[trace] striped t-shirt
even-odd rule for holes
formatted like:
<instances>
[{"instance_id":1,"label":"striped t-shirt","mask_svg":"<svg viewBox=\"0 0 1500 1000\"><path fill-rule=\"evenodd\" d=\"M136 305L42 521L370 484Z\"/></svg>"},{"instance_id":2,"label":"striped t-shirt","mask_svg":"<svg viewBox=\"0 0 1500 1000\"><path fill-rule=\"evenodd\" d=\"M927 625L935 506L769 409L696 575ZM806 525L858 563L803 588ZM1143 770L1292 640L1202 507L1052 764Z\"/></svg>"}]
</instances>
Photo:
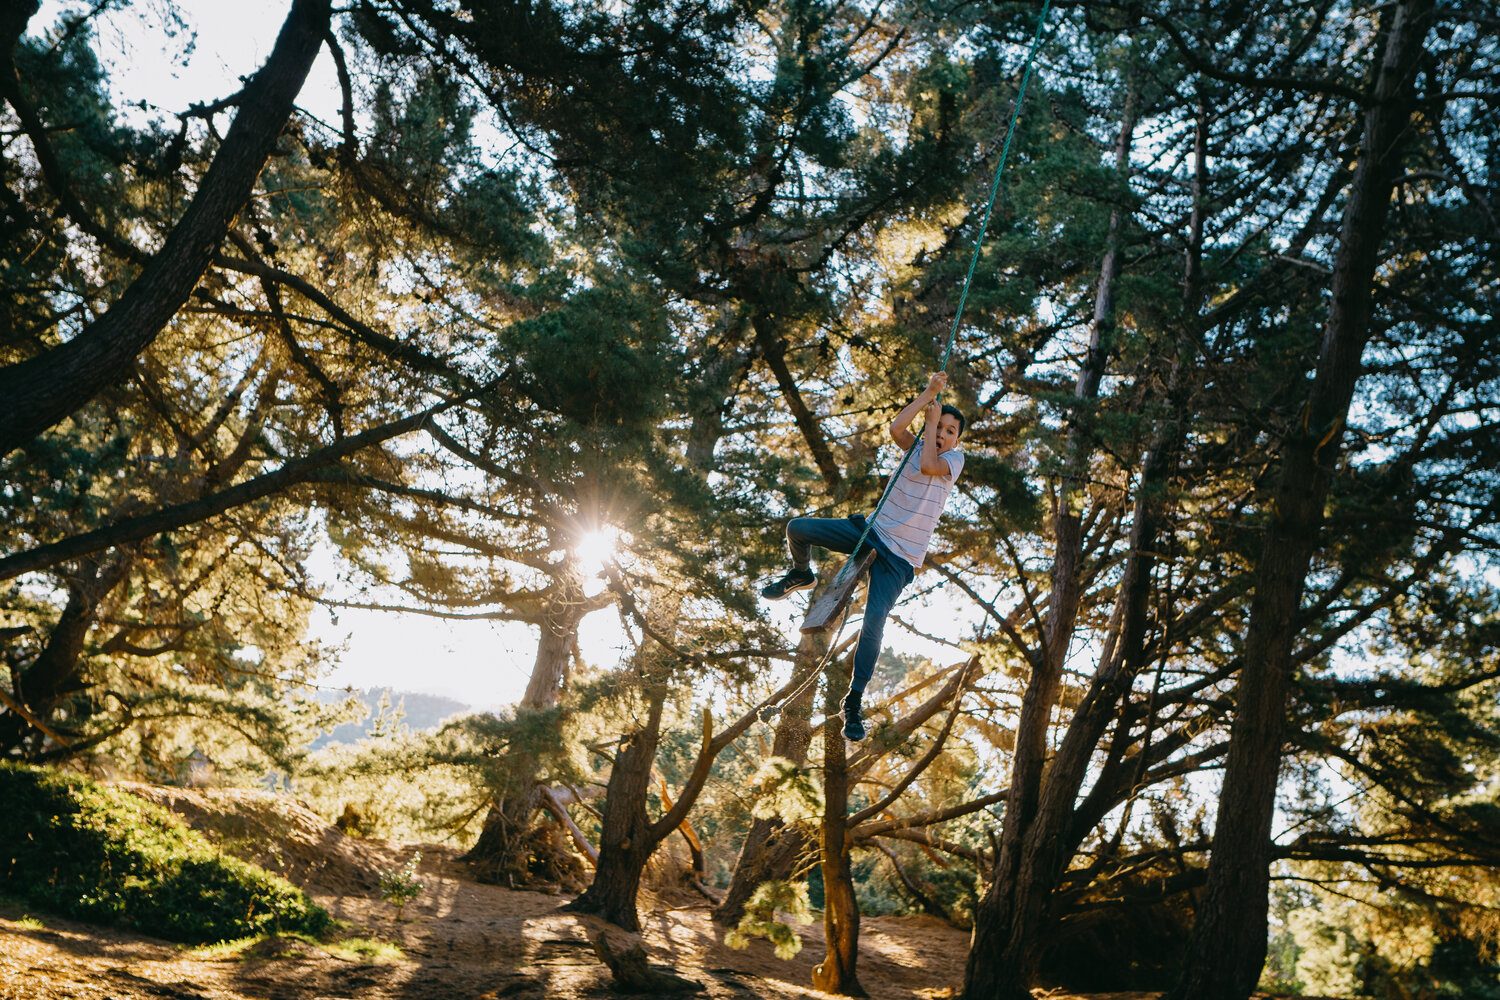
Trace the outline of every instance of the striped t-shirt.
<instances>
[{"instance_id":1,"label":"striped t-shirt","mask_svg":"<svg viewBox=\"0 0 1500 1000\"><path fill-rule=\"evenodd\" d=\"M929 541L945 502L964 466L964 453L956 448L939 456L946 461L950 471L948 476L927 476L920 472L920 440L911 458L902 469L873 522L873 532L893 553L907 560L914 568L921 569Z\"/></svg>"}]
</instances>

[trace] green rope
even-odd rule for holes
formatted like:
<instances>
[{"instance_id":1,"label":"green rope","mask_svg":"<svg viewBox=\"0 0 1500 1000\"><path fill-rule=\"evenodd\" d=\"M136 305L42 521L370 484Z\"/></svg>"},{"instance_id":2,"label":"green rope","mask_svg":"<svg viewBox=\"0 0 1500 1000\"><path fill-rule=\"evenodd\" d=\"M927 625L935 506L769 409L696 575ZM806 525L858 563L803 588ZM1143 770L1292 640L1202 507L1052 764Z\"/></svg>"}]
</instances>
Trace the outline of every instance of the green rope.
<instances>
[{"instance_id":1,"label":"green rope","mask_svg":"<svg viewBox=\"0 0 1500 1000\"><path fill-rule=\"evenodd\" d=\"M821 658L815 667L798 687L782 698L780 702L762 707L758 713L761 722L768 723L781 712L783 704L794 702L799 697L822 676L830 658L839 646L842 639L842 633L852 610L852 602L845 607L841 621Z\"/></svg>"},{"instance_id":2,"label":"green rope","mask_svg":"<svg viewBox=\"0 0 1500 1000\"><path fill-rule=\"evenodd\" d=\"M1050 8L1051 0L1044 0L1026 61L1019 89L996 170L953 322L945 347L940 370L946 372L955 338L960 326L962 316L999 189L1002 174L1010 152L1023 102ZM872 530L877 516L892 488L920 443L919 436L905 453L901 462L892 474L863 531L854 548L856 554ZM834 579L840 583L847 573L852 573L856 561L852 555Z\"/></svg>"},{"instance_id":3,"label":"green rope","mask_svg":"<svg viewBox=\"0 0 1500 1000\"><path fill-rule=\"evenodd\" d=\"M997 197L1002 174L1011 148L1021 108L1039 47L1050 6L1051 0L1044 0L1042 9L1027 58L1023 75L990 192L989 197L973 252L943 356L941 370L946 371L953 344L958 330L970 287L980 256L981 248Z\"/></svg>"}]
</instances>

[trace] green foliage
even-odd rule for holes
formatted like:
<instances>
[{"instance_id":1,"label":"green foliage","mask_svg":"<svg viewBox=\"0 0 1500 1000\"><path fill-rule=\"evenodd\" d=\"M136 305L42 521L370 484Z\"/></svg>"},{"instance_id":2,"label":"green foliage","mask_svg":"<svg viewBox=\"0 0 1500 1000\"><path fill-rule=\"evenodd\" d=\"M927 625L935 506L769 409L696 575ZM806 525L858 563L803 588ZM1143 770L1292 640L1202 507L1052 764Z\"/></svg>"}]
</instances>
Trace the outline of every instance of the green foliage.
<instances>
[{"instance_id":1,"label":"green foliage","mask_svg":"<svg viewBox=\"0 0 1500 1000\"><path fill-rule=\"evenodd\" d=\"M1265 988L1334 996L1357 995L1388 1000L1493 1000L1500 997L1500 965L1494 944L1495 918L1463 920L1452 908L1434 908L1427 900L1396 890L1380 893L1352 878L1331 892L1317 885L1300 891L1273 890L1273 909L1279 932L1272 938L1272 959L1262 983ZM1303 877L1311 875L1331 886L1330 872L1306 865L1297 867Z\"/></svg>"},{"instance_id":2,"label":"green foliage","mask_svg":"<svg viewBox=\"0 0 1500 1000\"><path fill-rule=\"evenodd\" d=\"M670 330L658 303L635 291L617 285L588 289L569 298L564 307L518 325L512 331L512 347L527 371L527 394L546 410L557 412L580 426L616 434L640 430L663 400L653 391L666 377L673 358L668 350Z\"/></svg>"},{"instance_id":3,"label":"green foliage","mask_svg":"<svg viewBox=\"0 0 1500 1000\"><path fill-rule=\"evenodd\" d=\"M607 765L584 754L642 726L651 697L666 691L659 768L676 789L695 759L702 691L732 711L768 692L766 658L722 650L787 651L747 583L780 552L780 519L814 508L855 509L878 494L885 421L936 359L955 307L1034 12L1026 6L745 2L498 5L369 0L341 13L354 102L350 136L304 116L291 121L224 251L287 276L271 280L219 265L132 372L82 412L0 462L0 552L31 549L228 486L490 376L491 392L430 422L463 449L417 436L347 459L321 479L205 522L28 577L3 594L0 625L32 628L0 648L0 683L78 750L78 759L174 782L205 762L221 780L250 781L276 766L330 819L352 806L380 836L472 838L483 807L531 781L583 783ZM945 751L891 810L925 812L1005 785L1017 703L1045 637L1043 595L1056 594L1052 502L1062 496L1085 527L1076 650L1117 649L1121 574L1143 499L1163 506L1146 626L1151 676L1131 686L1113 759L1147 761L1146 747L1182 746L1164 770L1218 738L1243 645L1244 573L1258 553L1283 443L1296 432L1324 322L1339 189L1357 108L1332 93L1314 102L1193 77L1153 28L1087 4L1059 14L1025 108L952 358L952 395L972 416L966 472L937 538L956 620L990 600L997 634ZM1494 189L1494 108L1458 95L1430 105L1391 213L1369 350L1304 604L1312 612L1298 648L1323 651L1300 672L1294 712L1310 768L1348 760L1359 806L1317 802L1297 819L1316 845L1371 837L1482 872L1496 850L1494 689L1464 686L1494 663L1491 572L1496 444L1493 220L1476 193ZM6 109L11 155L0 162L0 364L62 342L115 303L138 262L86 231L86 220L154 249L202 175L223 132L197 112L136 126L115 115L88 23L16 49L20 77L87 219L75 218ZM370 740L305 759L301 747L339 712L297 700L335 655L303 641L318 596L506 618L571 639L586 606L567 551L580 524L626 529L622 579L644 607L665 594L662 631L699 659L650 654L595 674L575 656L555 709L469 719L423 737L383 713ZM1440 866L1412 897L1365 894L1386 919L1423 927L1424 963L1409 967L1370 921L1313 909L1285 923L1285 979L1369 990L1415 967L1437 984L1482 980L1492 886L1477 876L1453 905ZM1059 953L1143 981L1180 941L1177 905L1109 897L1148 888L1127 878L1082 891ZM823 800L811 773L770 755L719 760L692 822L727 844L756 816L816 824ZM914 894L871 851L855 858L861 905L888 911L929 908L963 920L975 873L893 845ZM1261 25L1328 24L1311 49L1332 78L1360 87L1372 18L1343 6L1281 4ZM1461 96L1494 65L1494 43L1447 14L1423 74ZM892 728L856 795L890 785L919 754L932 726L905 739ZM55 759L64 749L17 714L0 710L0 750L16 759ZM324 537L342 548L350 588L322 592L305 565ZM1113 243L1124 262L1110 324L1093 326L1101 258ZM1107 338L1098 400L1077 399L1078 360L1094 332ZM986 848L988 813L942 826L947 842ZM1264 55L1258 32L1228 17L1187 34L1244 31L1233 59ZM1130 170L1117 169L1113 149L1127 103L1139 117ZM1326 649L1349 626L1344 653L1389 661L1354 679ZM1140 467L1165 444L1170 471L1145 492ZM810 453L820 440L844 478L836 487ZM1195 220L1202 224L1201 274L1186 275ZM1082 693L1070 658L1061 725Z\"/></svg>"},{"instance_id":4,"label":"green foliage","mask_svg":"<svg viewBox=\"0 0 1500 1000\"><path fill-rule=\"evenodd\" d=\"M758 772L749 783L755 800L750 814L759 819L779 818L787 823L799 823L815 825L821 818L824 808L823 790L814 768L800 766L784 758L770 757L763 761Z\"/></svg>"},{"instance_id":5,"label":"green foliage","mask_svg":"<svg viewBox=\"0 0 1500 1000\"><path fill-rule=\"evenodd\" d=\"M907 878L915 884L919 895L915 895L896 873L887 858L877 851L860 851L853 858L851 873L861 914L873 915L903 915L925 913L940 917L960 929L972 929L973 916L983 885L981 878L970 863L961 859L938 855L930 856L914 845L890 842L887 847L895 856ZM956 832L963 841L965 832L948 829L944 834L951 837Z\"/></svg>"},{"instance_id":6,"label":"green foliage","mask_svg":"<svg viewBox=\"0 0 1500 1000\"><path fill-rule=\"evenodd\" d=\"M400 946L394 943L363 937L352 937L325 943L324 948L331 953L350 961L373 965L393 964L402 961L405 956Z\"/></svg>"},{"instance_id":7,"label":"green foliage","mask_svg":"<svg viewBox=\"0 0 1500 1000\"><path fill-rule=\"evenodd\" d=\"M314 753L290 779L298 797L331 823L346 815L345 824L359 835L411 841L449 840L464 847L474 842L482 816L474 813L475 802L488 799L490 781L502 792L511 778L500 760L487 753L485 744L472 738L466 721L460 718L437 733L392 732L381 737L325 747Z\"/></svg>"},{"instance_id":8,"label":"green foliage","mask_svg":"<svg viewBox=\"0 0 1500 1000\"><path fill-rule=\"evenodd\" d=\"M208 961L305 957L309 946L346 961L366 965L384 965L401 961L405 956L399 945L366 937L353 937L323 940L299 933L276 933L217 942L192 949L190 953L193 958Z\"/></svg>"},{"instance_id":9,"label":"green foliage","mask_svg":"<svg viewBox=\"0 0 1500 1000\"><path fill-rule=\"evenodd\" d=\"M745 914L736 928L726 932L724 940L729 947L742 950L748 947L752 939L764 938L772 942L777 959L788 960L796 956L802 948L802 940L789 921L804 925L811 923L812 915L806 883L772 880L760 885L746 905ZM783 914L790 920L780 919Z\"/></svg>"},{"instance_id":10,"label":"green foliage","mask_svg":"<svg viewBox=\"0 0 1500 1000\"><path fill-rule=\"evenodd\" d=\"M420 895L425 889L425 885L416 873L422 856L420 851L415 853L403 865L382 870L378 874L378 884L382 899L396 907L396 919L400 921L405 906Z\"/></svg>"},{"instance_id":11,"label":"green foliage","mask_svg":"<svg viewBox=\"0 0 1500 1000\"><path fill-rule=\"evenodd\" d=\"M80 919L126 926L166 938L195 944L245 937L275 929L318 934L329 928L329 916L300 890L280 878L219 852L166 811L122 791L79 776L25 766L0 763L0 799L7 804L0 816L0 853L6 884L35 906Z\"/></svg>"}]
</instances>

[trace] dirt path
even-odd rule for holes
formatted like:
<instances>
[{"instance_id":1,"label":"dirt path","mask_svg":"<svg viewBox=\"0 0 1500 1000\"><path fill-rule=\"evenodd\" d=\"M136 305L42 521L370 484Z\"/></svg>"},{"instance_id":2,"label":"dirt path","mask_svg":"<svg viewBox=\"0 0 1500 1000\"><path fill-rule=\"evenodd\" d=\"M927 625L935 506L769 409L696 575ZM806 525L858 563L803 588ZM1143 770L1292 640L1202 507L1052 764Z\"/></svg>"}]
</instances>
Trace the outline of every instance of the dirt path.
<instances>
[{"instance_id":1,"label":"dirt path","mask_svg":"<svg viewBox=\"0 0 1500 1000\"><path fill-rule=\"evenodd\" d=\"M336 917L351 924L350 934L396 942L405 958L379 966L336 956L298 941L274 941L242 957L207 958L157 939L44 916L40 928L21 922L19 910L0 911L0 999L49 1000L155 997L225 1000L363 1000L509 997L519 1000L616 996L608 972L592 952L583 920L557 911L561 898L468 882L453 856L428 846L420 872L430 888L396 923L387 904L368 895L312 894ZM732 951L716 939L705 907L650 913L643 934L652 962L703 984L705 998L824 997L805 986L823 953L820 928L806 927L804 951L791 961L779 961L761 941L744 951ZM944 997L961 976L966 937L941 923L920 918L878 918L867 921L861 956L861 979L875 1000Z\"/></svg>"},{"instance_id":2,"label":"dirt path","mask_svg":"<svg viewBox=\"0 0 1500 1000\"><path fill-rule=\"evenodd\" d=\"M405 959L380 966L336 956L298 941L274 941L247 955L215 959L152 938L44 916L39 929L15 910L0 911L0 997L43 1000L152 997L275 1000L508 997L518 1000L614 996L610 978L590 947L584 921L556 910L563 899L538 893L513 891L468 881L451 851L427 846L420 871L429 888L397 924L388 905L368 894L312 894L336 917L351 924L351 934L399 943ZM704 985L702 996L716 998L824 996L804 986L823 954L820 928L807 927L803 952L791 961L778 961L763 942L741 952L725 947L713 932L706 906L650 913L643 933L652 961ZM940 922L918 918L878 918L867 921L861 958L861 979L876 1000L940 997L961 977L965 936Z\"/></svg>"},{"instance_id":3,"label":"dirt path","mask_svg":"<svg viewBox=\"0 0 1500 1000\"><path fill-rule=\"evenodd\" d=\"M346 935L395 942L403 954L383 965L355 956L340 956L296 940L270 940L241 955L206 954L124 931L87 925L0 906L0 1000L397 1000L532 1000L618 997L609 975L591 950L585 920L557 911L563 897L474 883L452 848L348 838L295 804L257 793L140 789L142 794L168 805L236 850L288 875L347 926ZM801 928L805 948L792 961L778 961L765 941L738 952L723 945L710 922L706 903L675 906L642 905L643 936L651 961L704 986L697 996L716 999L825 997L806 985L824 952L820 925ZM931 1000L950 996L962 977L968 935L934 918L888 917L863 920L859 979L874 1000ZM398 921L376 890L375 873L403 861L418 849L424 856L419 870L427 888ZM1112 1000L1148 1000L1150 994L1114 994Z\"/></svg>"}]
</instances>

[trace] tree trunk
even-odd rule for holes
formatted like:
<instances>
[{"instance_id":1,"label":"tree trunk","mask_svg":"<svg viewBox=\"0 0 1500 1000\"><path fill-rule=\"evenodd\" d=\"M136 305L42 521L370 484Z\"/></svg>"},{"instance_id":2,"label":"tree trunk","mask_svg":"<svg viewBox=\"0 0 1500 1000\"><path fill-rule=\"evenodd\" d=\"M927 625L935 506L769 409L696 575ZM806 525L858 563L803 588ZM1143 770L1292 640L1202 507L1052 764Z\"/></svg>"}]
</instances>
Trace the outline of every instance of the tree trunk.
<instances>
[{"instance_id":1,"label":"tree trunk","mask_svg":"<svg viewBox=\"0 0 1500 1000\"><path fill-rule=\"evenodd\" d=\"M676 799L653 823L647 815L647 796L660 735L661 716L669 675L654 648L641 648L634 663L641 696L647 700L647 720L639 732L621 739L606 791L599 857L592 885L566 909L598 915L629 930L638 927L635 900L644 867L658 845L683 825L709 778L715 758L753 724L759 713L753 708L715 735L712 714L706 706L702 711L702 741L697 761ZM652 641L670 645L675 634L681 596L669 593L663 607L651 616L658 623L649 629ZM768 700L768 704L789 696L799 679L795 676Z\"/></svg>"},{"instance_id":2,"label":"tree trunk","mask_svg":"<svg viewBox=\"0 0 1500 1000\"><path fill-rule=\"evenodd\" d=\"M107 525L9 555L0 556L0 582L112 548L120 548L221 514L231 509L304 483L358 484L362 477L346 470L329 468L361 450L418 429L431 422L433 417L452 408L462 400L450 399L401 419L351 435L300 458L286 459L278 469L207 495L133 516L128 516Z\"/></svg>"},{"instance_id":3,"label":"tree trunk","mask_svg":"<svg viewBox=\"0 0 1500 1000\"><path fill-rule=\"evenodd\" d=\"M1195 205L1189 224L1183 322L1167 379L1166 396L1171 415L1155 430L1145 457L1134 505L1126 560L1118 590L1115 630L1106 638L1095 677L1077 709L1054 759L1049 766L1034 820L1024 834L1013 885L1005 898L1012 919L1009 933L992 961L1011 990L1029 985L1044 947L1055 925L1054 894L1068 864L1102 806L1095 802L1090 816L1080 816L1077 802L1095 752L1117 715L1116 708L1146 664L1151 581L1167 504L1166 490L1183 442L1184 417L1184 372L1190 369L1199 346L1192 330L1200 296L1199 259L1202 231L1202 187L1205 181L1207 113L1201 102L1195 138ZM1124 746L1111 752L1118 757ZM977 966L987 961L970 959Z\"/></svg>"},{"instance_id":4,"label":"tree trunk","mask_svg":"<svg viewBox=\"0 0 1500 1000\"><path fill-rule=\"evenodd\" d=\"M713 922L729 928L736 927L744 916L746 904L760 886L769 881L789 879L797 870L800 862L815 846L804 829L796 825L788 826L778 818L755 820L746 838L725 897L713 911Z\"/></svg>"},{"instance_id":5,"label":"tree trunk","mask_svg":"<svg viewBox=\"0 0 1500 1000\"><path fill-rule=\"evenodd\" d=\"M79 662L88 633L95 623L100 602L125 578L132 561L130 555L121 555L106 565L95 556L81 560L68 585L68 600L42 651L20 676L17 694L30 710L42 719L49 716L60 700L85 687L78 675Z\"/></svg>"},{"instance_id":6,"label":"tree trunk","mask_svg":"<svg viewBox=\"0 0 1500 1000\"><path fill-rule=\"evenodd\" d=\"M42 748L42 737L50 734L29 720L45 725L62 701L87 686L79 670L88 634L97 621L100 605L128 574L133 558L127 553L118 555L108 564L97 557L88 557L80 561L67 586L68 599L41 652L22 670L13 675L16 699L27 709L25 714L13 711L0 716L0 744L9 756L18 750L23 758L36 759Z\"/></svg>"},{"instance_id":7,"label":"tree trunk","mask_svg":"<svg viewBox=\"0 0 1500 1000\"><path fill-rule=\"evenodd\" d=\"M603 927L585 927L586 931L596 954L610 970L620 992L633 993L667 994L703 991L702 984L653 967L649 964L643 943L634 935L627 936Z\"/></svg>"},{"instance_id":8,"label":"tree trunk","mask_svg":"<svg viewBox=\"0 0 1500 1000\"><path fill-rule=\"evenodd\" d=\"M533 820L542 806L539 780L543 757L533 747L515 747L506 759L509 785L503 797L487 813L479 838L465 857L479 881L511 885L526 884L530 879ZM517 707L517 715L549 711L557 705L568 678L569 666L584 608L582 581L570 564L559 572L540 623L540 636L528 687Z\"/></svg>"},{"instance_id":9,"label":"tree trunk","mask_svg":"<svg viewBox=\"0 0 1500 1000\"><path fill-rule=\"evenodd\" d=\"M23 34L30 19L40 8L40 0L14 0L0 9L0 50L8 54L12 52Z\"/></svg>"},{"instance_id":10,"label":"tree trunk","mask_svg":"<svg viewBox=\"0 0 1500 1000\"><path fill-rule=\"evenodd\" d=\"M848 828L848 780L844 737L838 716L841 694L848 682L848 672L831 663L826 674L824 704L824 789L825 805L821 828L821 869L825 892L824 919L826 955L822 963L814 968L812 978L814 988L832 994L859 997L868 996L859 983L856 971L860 917L852 881Z\"/></svg>"},{"instance_id":11,"label":"tree trunk","mask_svg":"<svg viewBox=\"0 0 1500 1000\"><path fill-rule=\"evenodd\" d=\"M799 387L785 360L786 343L773 331L771 317L758 312L752 318L752 325L763 357L771 371L830 493L835 495L843 483L843 475L815 415L811 411L803 398Z\"/></svg>"},{"instance_id":12,"label":"tree trunk","mask_svg":"<svg viewBox=\"0 0 1500 1000\"><path fill-rule=\"evenodd\" d=\"M539 642L527 688L518 706L522 710L545 710L556 706L567 683L572 653L576 643L581 617L578 610L582 603L583 589L575 571L563 571L556 582L554 592L541 621Z\"/></svg>"},{"instance_id":13,"label":"tree trunk","mask_svg":"<svg viewBox=\"0 0 1500 1000\"><path fill-rule=\"evenodd\" d=\"M1313 385L1300 430L1285 442L1274 517L1266 532L1258 564L1235 715L1219 803L1206 893L1198 908L1184 973L1169 997L1173 1000L1243 1000L1254 989L1265 961L1271 834L1290 667L1305 580L1317 542L1341 436L1371 329L1372 293L1385 219L1414 107L1413 76L1432 17L1432 0L1408 0L1384 12L1385 47L1365 119L1360 159L1352 180L1342 223L1330 304Z\"/></svg>"},{"instance_id":14,"label":"tree trunk","mask_svg":"<svg viewBox=\"0 0 1500 1000\"><path fill-rule=\"evenodd\" d=\"M650 690L647 722L641 730L621 738L607 786L600 840L600 855L592 883L585 892L563 908L568 911L593 914L632 932L640 929L636 906L642 871L661 838L651 836L651 823L645 810L657 746L665 691L658 687Z\"/></svg>"},{"instance_id":15,"label":"tree trunk","mask_svg":"<svg viewBox=\"0 0 1500 1000\"><path fill-rule=\"evenodd\" d=\"M1111 215L1105 255L1102 261L1089 349L1078 375L1074 394L1078 410L1065 447L1067 464L1054 514L1055 551L1051 586L1039 655L1032 656L1032 674L1025 691L1017 725L1012 774L997 861L991 883L977 906L963 995L971 1000L1030 1000L1029 987L1040 956L1034 942L1042 927L1054 877L1056 844L1036 827L1047 755L1047 729L1060 689L1063 669L1078 610L1083 543L1082 528L1083 490L1092 449L1081 423L1088 418L1082 411L1096 400L1114 335L1114 288L1121 271L1125 209L1117 208ZM1126 96L1115 152L1116 168L1123 178L1128 175L1137 101L1133 80Z\"/></svg>"},{"instance_id":16,"label":"tree trunk","mask_svg":"<svg viewBox=\"0 0 1500 1000\"><path fill-rule=\"evenodd\" d=\"M245 85L236 116L194 197L158 252L109 310L65 343L27 361L0 368L0 454L7 453L68 416L109 385L127 375L133 362L192 294L237 214L241 211L292 110L293 103L328 32L331 17L329 0L295 0L266 64ZM8 64L0 72L13 73Z\"/></svg>"},{"instance_id":17,"label":"tree trunk","mask_svg":"<svg viewBox=\"0 0 1500 1000\"><path fill-rule=\"evenodd\" d=\"M787 827L779 817L754 820L743 844L725 897L713 912L713 922L729 927L737 926L744 914L745 905L758 887L766 881L786 879L794 872L798 861L813 845L800 827ZM799 765L805 762L811 738L810 715L818 685L809 684L804 692L783 706L773 740L772 754ZM794 676L811 668L826 647L827 637L803 632L793 670Z\"/></svg>"}]
</instances>

